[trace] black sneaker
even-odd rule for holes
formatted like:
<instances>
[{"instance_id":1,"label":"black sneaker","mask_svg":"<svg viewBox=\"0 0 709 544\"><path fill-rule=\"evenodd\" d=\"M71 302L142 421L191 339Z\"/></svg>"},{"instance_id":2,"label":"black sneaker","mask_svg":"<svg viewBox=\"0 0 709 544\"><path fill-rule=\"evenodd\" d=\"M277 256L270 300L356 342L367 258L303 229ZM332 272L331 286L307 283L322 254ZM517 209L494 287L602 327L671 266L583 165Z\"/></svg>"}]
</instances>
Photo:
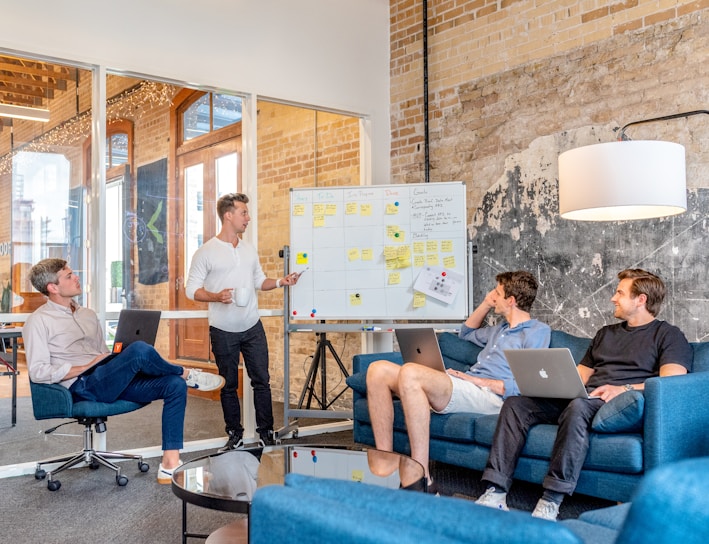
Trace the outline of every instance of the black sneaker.
<instances>
[{"instance_id":1,"label":"black sneaker","mask_svg":"<svg viewBox=\"0 0 709 544\"><path fill-rule=\"evenodd\" d=\"M238 435L232 432L228 432L228 440L224 447L218 449L218 452L224 452L243 448L243 439L242 435Z\"/></svg>"},{"instance_id":2,"label":"black sneaker","mask_svg":"<svg viewBox=\"0 0 709 544\"><path fill-rule=\"evenodd\" d=\"M272 429L267 431L259 432L259 441L262 446L270 446L275 445L274 433Z\"/></svg>"}]
</instances>

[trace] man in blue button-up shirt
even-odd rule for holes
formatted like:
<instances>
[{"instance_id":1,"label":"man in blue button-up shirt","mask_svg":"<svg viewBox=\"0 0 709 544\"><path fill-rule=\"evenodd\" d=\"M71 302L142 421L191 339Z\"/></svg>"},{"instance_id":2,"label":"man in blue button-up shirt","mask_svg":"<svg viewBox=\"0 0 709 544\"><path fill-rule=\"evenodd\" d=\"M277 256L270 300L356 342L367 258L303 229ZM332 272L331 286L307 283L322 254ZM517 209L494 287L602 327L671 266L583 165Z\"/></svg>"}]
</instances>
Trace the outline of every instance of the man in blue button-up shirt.
<instances>
[{"instance_id":1,"label":"man in blue button-up shirt","mask_svg":"<svg viewBox=\"0 0 709 544\"><path fill-rule=\"evenodd\" d=\"M393 452L393 395L400 397L404 411L411 449L411 456L424 467L430 490L435 490L428 472L430 411L441 413L470 412L492 414L499 412L504 399L519 392L503 353L503 349L548 347L551 333L549 326L531 318L529 312L537 292L538 284L533 275L525 271L499 273L496 277L497 285L465 321L460 332L460 337L483 347L475 364L466 372L450 369L445 373L414 363L406 363L402 366L385 360L373 362L367 371L367 392L370 415L377 449ZM491 310L505 319L499 325L482 327L485 319Z\"/></svg>"}]
</instances>

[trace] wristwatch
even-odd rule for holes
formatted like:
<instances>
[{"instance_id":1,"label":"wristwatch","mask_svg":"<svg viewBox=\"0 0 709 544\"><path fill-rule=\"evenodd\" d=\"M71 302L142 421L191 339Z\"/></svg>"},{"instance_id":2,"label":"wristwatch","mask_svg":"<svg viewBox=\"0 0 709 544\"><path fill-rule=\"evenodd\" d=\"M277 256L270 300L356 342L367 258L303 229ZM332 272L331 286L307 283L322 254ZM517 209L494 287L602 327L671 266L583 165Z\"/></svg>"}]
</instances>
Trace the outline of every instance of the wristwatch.
<instances>
[{"instance_id":1,"label":"wristwatch","mask_svg":"<svg viewBox=\"0 0 709 544\"><path fill-rule=\"evenodd\" d=\"M630 384L626 384L623 386L626 391L633 391L634 389L632 385Z\"/></svg>"}]
</instances>

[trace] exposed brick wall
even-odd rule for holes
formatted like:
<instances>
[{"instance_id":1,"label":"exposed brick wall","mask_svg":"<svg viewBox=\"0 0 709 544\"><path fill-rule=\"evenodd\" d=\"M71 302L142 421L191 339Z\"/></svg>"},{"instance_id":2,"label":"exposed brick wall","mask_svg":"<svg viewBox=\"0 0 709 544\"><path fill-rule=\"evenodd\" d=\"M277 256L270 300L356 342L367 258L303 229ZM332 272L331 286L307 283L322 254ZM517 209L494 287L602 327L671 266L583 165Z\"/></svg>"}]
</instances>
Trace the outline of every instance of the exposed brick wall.
<instances>
[{"instance_id":1,"label":"exposed brick wall","mask_svg":"<svg viewBox=\"0 0 709 544\"><path fill-rule=\"evenodd\" d=\"M328 113L320 112L262 101L258 106L258 192L259 250L263 269L267 276L277 278L283 275L284 263L278 252L289 243L290 207L290 188L358 185L360 181L359 119ZM291 379L290 384L291 401L297 401L304 384L311 357L315 352L317 339L314 334L297 333L290 336ZM283 320L279 316L263 319L269 342L273 395L276 400L283 400ZM360 348L358 341L352 341L351 336L338 334L328 337L347 367L351 366L351 358ZM279 289L259 294L259 307L266 309L279 309L283 307L283 291ZM328 390L340 381L339 369L328 354Z\"/></svg>"},{"instance_id":2,"label":"exposed brick wall","mask_svg":"<svg viewBox=\"0 0 709 544\"><path fill-rule=\"evenodd\" d=\"M432 156L431 180L462 180L473 184L470 205L480 199L482 190L500 174L505 155L527 144L531 137L577 126L583 122L604 123L614 117L620 123L653 113L675 112L689 105L708 102L694 84L706 76L706 46L700 37L709 11L709 1L643 2L636 0L616 2L584 1L580 2L482 1L461 2L432 0L428 2L429 81L431 150ZM410 0L391 1L391 82L392 180L398 182L420 182L424 180L422 14L422 2ZM564 73L575 73L580 88L567 85L568 96L562 98L558 78L565 78ZM657 77L657 64L672 73L671 83ZM538 73L540 67L555 64L559 74ZM483 157L497 157L493 164L472 164ZM686 77L688 81L680 89L674 85ZM701 40L699 47L686 45L695 39ZM450 114L459 116L453 123Z\"/></svg>"}]
</instances>

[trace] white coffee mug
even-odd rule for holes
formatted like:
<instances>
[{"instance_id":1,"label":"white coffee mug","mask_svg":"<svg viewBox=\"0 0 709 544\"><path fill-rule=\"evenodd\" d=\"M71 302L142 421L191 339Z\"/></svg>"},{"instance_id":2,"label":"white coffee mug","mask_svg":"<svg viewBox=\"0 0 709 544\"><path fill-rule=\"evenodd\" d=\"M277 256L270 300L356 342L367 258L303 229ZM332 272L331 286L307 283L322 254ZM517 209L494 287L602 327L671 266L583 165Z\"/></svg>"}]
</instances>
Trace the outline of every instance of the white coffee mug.
<instances>
[{"instance_id":1,"label":"white coffee mug","mask_svg":"<svg viewBox=\"0 0 709 544\"><path fill-rule=\"evenodd\" d=\"M249 301L250 297L250 293L251 289L247 287L236 287L233 291L233 302L238 306L242 307L247 305Z\"/></svg>"}]
</instances>

